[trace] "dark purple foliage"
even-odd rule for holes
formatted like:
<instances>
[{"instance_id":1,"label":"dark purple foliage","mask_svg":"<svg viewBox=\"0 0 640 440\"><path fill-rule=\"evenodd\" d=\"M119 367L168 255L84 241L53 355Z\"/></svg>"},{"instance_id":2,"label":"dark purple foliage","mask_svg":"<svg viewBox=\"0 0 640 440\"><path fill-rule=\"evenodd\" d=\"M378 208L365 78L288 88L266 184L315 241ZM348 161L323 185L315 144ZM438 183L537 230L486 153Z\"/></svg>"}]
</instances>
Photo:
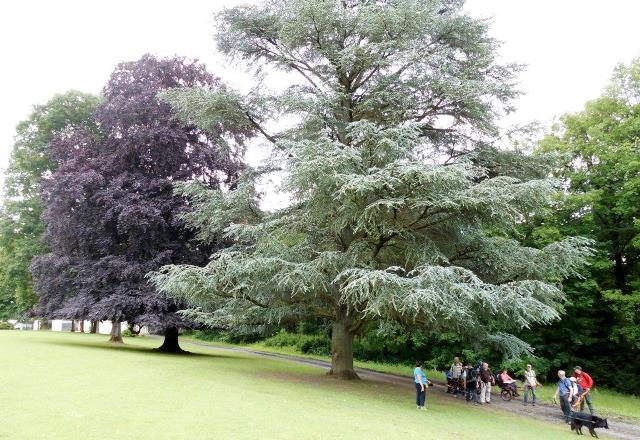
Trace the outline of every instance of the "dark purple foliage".
<instances>
[{"instance_id":1,"label":"dark purple foliage","mask_svg":"<svg viewBox=\"0 0 640 440\"><path fill-rule=\"evenodd\" d=\"M178 58L160 60L148 55L138 61L123 63L116 68L104 90L105 102L98 107L95 116L99 134L80 128L60 134L50 146L60 167L46 183L44 220L47 226L46 239L53 252L35 260L32 267L41 315L58 318L127 321L160 329L185 325L175 312L179 306L157 293L144 276L166 264L205 264L214 249L192 241L193 233L185 227L180 215L187 207L185 200L173 194L172 182L197 179L213 189L234 180L241 168L241 162L227 151L221 151L207 133L178 121L170 107L156 98L158 92L175 87L217 87L217 80L205 70L204 65Z\"/></svg>"}]
</instances>

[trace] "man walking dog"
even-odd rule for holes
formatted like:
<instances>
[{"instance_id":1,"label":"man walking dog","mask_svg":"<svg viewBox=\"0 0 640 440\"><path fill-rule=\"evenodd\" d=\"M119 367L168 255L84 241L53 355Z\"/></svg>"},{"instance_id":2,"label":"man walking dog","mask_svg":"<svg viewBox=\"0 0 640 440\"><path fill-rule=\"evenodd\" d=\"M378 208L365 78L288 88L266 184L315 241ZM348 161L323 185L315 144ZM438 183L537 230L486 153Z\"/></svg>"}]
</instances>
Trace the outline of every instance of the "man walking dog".
<instances>
[{"instance_id":1,"label":"man walking dog","mask_svg":"<svg viewBox=\"0 0 640 440\"><path fill-rule=\"evenodd\" d=\"M573 395L573 390L571 385L571 381L567 378L564 370L559 370L557 374L559 379L558 387L554 396L554 402L556 402L559 396L560 400L560 404L564 417L566 423L570 423L572 411L571 405L570 403L572 399Z\"/></svg>"},{"instance_id":2,"label":"man walking dog","mask_svg":"<svg viewBox=\"0 0 640 440\"><path fill-rule=\"evenodd\" d=\"M591 376L582 370L582 367L576 366L574 369L574 376L582 388L584 392L579 396L579 400L578 402L580 407L579 409L581 413L584 408L585 400L588 406L591 416L595 415L595 412L593 408L590 392L594 385L594 382Z\"/></svg>"}]
</instances>

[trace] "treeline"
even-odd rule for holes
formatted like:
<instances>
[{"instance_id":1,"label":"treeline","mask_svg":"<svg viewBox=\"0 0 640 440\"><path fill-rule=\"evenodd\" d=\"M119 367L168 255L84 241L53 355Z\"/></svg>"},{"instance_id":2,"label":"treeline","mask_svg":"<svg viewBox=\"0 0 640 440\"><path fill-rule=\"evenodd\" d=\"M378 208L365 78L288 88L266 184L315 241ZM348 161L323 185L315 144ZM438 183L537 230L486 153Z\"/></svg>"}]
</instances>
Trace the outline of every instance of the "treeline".
<instances>
[{"instance_id":1,"label":"treeline","mask_svg":"<svg viewBox=\"0 0 640 440\"><path fill-rule=\"evenodd\" d=\"M0 230L0 314L56 318L125 321L166 335L162 350L179 351L178 329L211 328L236 338L257 338L287 329L314 335L318 350L329 349L334 376L355 378L353 354L378 360L426 359L437 365L457 354L515 364L538 354L539 371L577 361L603 375L601 383L619 386L605 363L631 363L637 355L637 246L638 154L637 135L638 63L619 69L608 95L581 114L564 118L533 154L497 146L497 122L518 94L514 86L519 66L497 63L498 43L489 37L487 23L465 14L461 2L404 0L395 2L287 0L229 9L218 15L216 34L219 51L261 75L281 71L289 85L274 91L262 86L243 96L197 63L180 58L160 59L151 56L118 65L99 97L72 92L55 98L20 125L7 176ZM291 204L272 213L260 208L262 178L279 171ZM253 169L242 160L247 145L258 139L274 151L268 165Z\"/></svg>"}]
</instances>

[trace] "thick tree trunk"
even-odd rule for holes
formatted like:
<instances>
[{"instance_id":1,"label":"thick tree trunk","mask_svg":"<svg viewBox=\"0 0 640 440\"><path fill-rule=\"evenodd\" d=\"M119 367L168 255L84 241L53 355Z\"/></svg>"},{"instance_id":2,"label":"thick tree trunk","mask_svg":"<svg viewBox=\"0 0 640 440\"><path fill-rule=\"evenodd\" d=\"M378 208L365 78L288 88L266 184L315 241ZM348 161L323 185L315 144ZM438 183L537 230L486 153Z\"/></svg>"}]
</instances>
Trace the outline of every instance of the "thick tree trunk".
<instances>
[{"instance_id":1,"label":"thick tree trunk","mask_svg":"<svg viewBox=\"0 0 640 440\"><path fill-rule=\"evenodd\" d=\"M328 374L344 380L360 379L354 370L353 361L353 342L354 334L350 331L351 321L348 317L344 317L339 320L332 323L332 329L331 351L332 355L332 367Z\"/></svg>"},{"instance_id":2,"label":"thick tree trunk","mask_svg":"<svg viewBox=\"0 0 640 440\"><path fill-rule=\"evenodd\" d=\"M90 329L90 333L94 333L93 334L97 333L98 327L98 321L96 320L92 320L91 323Z\"/></svg>"},{"instance_id":3,"label":"thick tree trunk","mask_svg":"<svg viewBox=\"0 0 640 440\"><path fill-rule=\"evenodd\" d=\"M119 321L115 321L113 322L112 323L112 328L111 330L109 342L118 343L123 343L123 340L121 332L121 324Z\"/></svg>"},{"instance_id":4,"label":"thick tree trunk","mask_svg":"<svg viewBox=\"0 0 640 440\"><path fill-rule=\"evenodd\" d=\"M80 321L80 332L84 333L85 329L85 325L84 327L85 322L84 319Z\"/></svg>"},{"instance_id":5,"label":"thick tree trunk","mask_svg":"<svg viewBox=\"0 0 640 440\"><path fill-rule=\"evenodd\" d=\"M187 353L179 347L179 333L178 328L174 327L170 327L165 330L164 340L163 344L156 350L167 353Z\"/></svg>"}]
</instances>

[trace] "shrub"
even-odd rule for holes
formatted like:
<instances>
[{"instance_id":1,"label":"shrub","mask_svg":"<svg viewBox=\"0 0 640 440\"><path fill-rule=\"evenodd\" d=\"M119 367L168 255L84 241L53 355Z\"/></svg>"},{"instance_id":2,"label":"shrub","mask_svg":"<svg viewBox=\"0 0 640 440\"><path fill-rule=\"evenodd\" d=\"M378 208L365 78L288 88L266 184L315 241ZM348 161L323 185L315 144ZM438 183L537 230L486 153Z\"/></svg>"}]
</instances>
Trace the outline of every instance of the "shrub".
<instances>
[{"instance_id":1,"label":"shrub","mask_svg":"<svg viewBox=\"0 0 640 440\"><path fill-rule=\"evenodd\" d=\"M275 335L265 340L264 342L265 346L282 348L283 347L294 347L297 345L298 339L305 336L287 332L288 331L282 330Z\"/></svg>"},{"instance_id":2,"label":"shrub","mask_svg":"<svg viewBox=\"0 0 640 440\"><path fill-rule=\"evenodd\" d=\"M217 342L235 344L243 344L255 342L260 339L260 335L233 335L225 331L202 329L195 330L188 330L183 333L184 336L190 336L196 339L211 342Z\"/></svg>"},{"instance_id":3,"label":"shrub","mask_svg":"<svg viewBox=\"0 0 640 440\"><path fill-rule=\"evenodd\" d=\"M14 326L8 322L0 321L0 330L13 330L14 328Z\"/></svg>"},{"instance_id":4,"label":"shrub","mask_svg":"<svg viewBox=\"0 0 640 440\"><path fill-rule=\"evenodd\" d=\"M329 355L331 352L331 343L330 338L324 335L301 335L305 337L300 339L296 346L299 351L306 354L325 355Z\"/></svg>"},{"instance_id":5,"label":"shrub","mask_svg":"<svg viewBox=\"0 0 640 440\"><path fill-rule=\"evenodd\" d=\"M281 348L288 347L305 354L326 355L330 354L330 339L325 335L319 334L311 335L292 333L282 330L280 332L264 341L265 346Z\"/></svg>"}]
</instances>

